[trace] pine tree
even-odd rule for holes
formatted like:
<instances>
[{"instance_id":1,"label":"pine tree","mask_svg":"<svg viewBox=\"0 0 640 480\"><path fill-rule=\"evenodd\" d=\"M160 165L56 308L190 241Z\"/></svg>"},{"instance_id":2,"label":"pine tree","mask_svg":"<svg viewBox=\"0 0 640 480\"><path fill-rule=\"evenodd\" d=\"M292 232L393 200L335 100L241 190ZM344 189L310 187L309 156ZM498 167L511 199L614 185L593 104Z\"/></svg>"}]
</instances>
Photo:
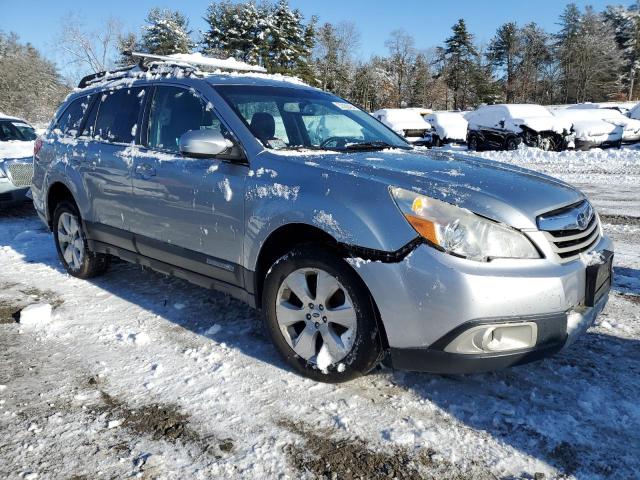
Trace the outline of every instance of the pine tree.
<instances>
[{"instance_id":1,"label":"pine tree","mask_svg":"<svg viewBox=\"0 0 640 480\"><path fill-rule=\"evenodd\" d=\"M561 77L562 99L563 103L567 103L571 100L575 101L576 97L576 75L575 68L579 49L578 42L582 19L582 15L575 3L571 3L566 6L560 17L560 24L561 28L556 37L556 55L561 73Z\"/></svg>"},{"instance_id":2,"label":"pine tree","mask_svg":"<svg viewBox=\"0 0 640 480\"><path fill-rule=\"evenodd\" d=\"M493 67L504 68L504 80L506 103L512 103L516 95L515 93L516 71L520 60L520 56L522 49L520 32L517 26L514 22L509 22L499 27L493 39L491 40L487 54L487 58Z\"/></svg>"},{"instance_id":3,"label":"pine tree","mask_svg":"<svg viewBox=\"0 0 640 480\"><path fill-rule=\"evenodd\" d=\"M118 57L115 63L117 66L122 67L132 65L136 61L129 55L133 52L141 49L137 37L135 33L132 32L119 36L117 43Z\"/></svg>"},{"instance_id":4,"label":"pine tree","mask_svg":"<svg viewBox=\"0 0 640 480\"><path fill-rule=\"evenodd\" d=\"M270 47L270 66L273 70L285 72L292 69L301 54L304 54L304 33L302 25L302 16L299 10L290 10L287 0L279 0L274 10L271 22L272 29Z\"/></svg>"},{"instance_id":5,"label":"pine tree","mask_svg":"<svg viewBox=\"0 0 640 480\"><path fill-rule=\"evenodd\" d=\"M445 41L445 47L442 51L444 57L446 82L453 94L453 108L457 110L466 108L469 104L470 96L470 90L473 78L473 74L478 55L477 51L473 43L473 37L468 31L464 19L460 19L452 28L454 34Z\"/></svg>"},{"instance_id":6,"label":"pine tree","mask_svg":"<svg viewBox=\"0 0 640 480\"><path fill-rule=\"evenodd\" d=\"M190 53L194 47L194 43L190 36L191 32L189 29L187 18L180 12L167 9L152 8L148 14L146 21L147 25L143 26L143 32L141 45L145 51L152 54L167 55L178 53Z\"/></svg>"}]
</instances>

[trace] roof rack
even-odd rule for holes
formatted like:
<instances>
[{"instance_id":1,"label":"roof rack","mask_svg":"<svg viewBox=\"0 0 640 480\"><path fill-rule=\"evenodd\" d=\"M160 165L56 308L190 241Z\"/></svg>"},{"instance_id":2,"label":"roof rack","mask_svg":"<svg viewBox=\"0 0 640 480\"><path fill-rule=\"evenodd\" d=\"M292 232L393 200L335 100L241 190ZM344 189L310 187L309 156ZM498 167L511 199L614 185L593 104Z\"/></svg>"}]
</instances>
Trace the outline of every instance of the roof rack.
<instances>
[{"instance_id":1,"label":"roof rack","mask_svg":"<svg viewBox=\"0 0 640 480\"><path fill-rule=\"evenodd\" d=\"M149 71L167 75L166 67L174 69L179 68L186 75L201 73L195 66L207 67L222 70L265 73L266 69L260 66L248 64L231 58L225 59L217 59L204 56L199 53L187 54L159 55L136 52L123 52L127 55L138 60L136 64L108 71L97 72L83 77L78 84L78 88L83 88L102 80L112 80L129 77L138 76L142 73Z\"/></svg>"}]
</instances>

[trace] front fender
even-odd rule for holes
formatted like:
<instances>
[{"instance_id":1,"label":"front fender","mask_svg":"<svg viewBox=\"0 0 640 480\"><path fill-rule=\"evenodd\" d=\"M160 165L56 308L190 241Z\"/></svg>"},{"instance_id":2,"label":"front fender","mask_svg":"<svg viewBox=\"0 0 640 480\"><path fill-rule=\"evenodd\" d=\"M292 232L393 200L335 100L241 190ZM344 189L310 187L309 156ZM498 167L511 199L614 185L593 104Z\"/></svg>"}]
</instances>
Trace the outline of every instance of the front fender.
<instances>
[{"instance_id":1,"label":"front fender","mask_svg":"<svg viewBox=\"0 0 640 480\"><path fill-rule=\"evenodd\" d=\"M262 244L273 232L284 225L296 223L313 226L323 231L340 243L385 252L395 252L416 238L417 234L401 214L390 196L387 184L371 179L361 177L345 169L326 169L314 162L305 162L304 157L283 157L276 155L261 155L252 162L252 170L247 178L245 203L246 227L244 258L246 268L254 270Z\"/></svg>"}]
</instances>

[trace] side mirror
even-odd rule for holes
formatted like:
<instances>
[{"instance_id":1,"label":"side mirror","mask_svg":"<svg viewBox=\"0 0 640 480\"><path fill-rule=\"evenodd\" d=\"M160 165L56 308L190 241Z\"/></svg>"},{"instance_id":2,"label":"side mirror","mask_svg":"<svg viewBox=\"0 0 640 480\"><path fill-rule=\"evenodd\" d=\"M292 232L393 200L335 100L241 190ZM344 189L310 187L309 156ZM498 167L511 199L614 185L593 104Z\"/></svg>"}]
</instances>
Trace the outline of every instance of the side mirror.
<instances>
[{"instance_id":1,"label":"side mirror","mask_svg":"<svg viewBox=\"0 0 640 480\"><path fill-rule=\"evenodd\" d=\"M184 133L179 140L179 150L184 156L196 158L205 158L214 157L222 154L231 149L235 145L230 140L225 138L218 130L194 130Z\"/></svg>"}]
</instances>

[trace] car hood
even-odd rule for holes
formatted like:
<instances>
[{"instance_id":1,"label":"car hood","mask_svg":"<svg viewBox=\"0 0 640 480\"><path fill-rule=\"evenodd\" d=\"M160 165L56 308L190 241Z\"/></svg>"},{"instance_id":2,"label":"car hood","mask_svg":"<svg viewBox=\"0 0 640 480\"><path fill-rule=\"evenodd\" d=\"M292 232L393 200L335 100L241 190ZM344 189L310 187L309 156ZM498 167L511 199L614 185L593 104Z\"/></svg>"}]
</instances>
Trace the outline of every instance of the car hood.
<instances>
[{"instance_id":1,"label":"car hood","mask_svg":"<svg viewBox=\"0 0 640 480\"><path fill-rule=\"evenodd\" d=\"M10 141L0 141L0 160L29 158L33 156L34 141L24 141L12 140Z\"/></svg>"},{"instance_id":2,"label":"car hood","mask_svg":"<svg viewBox=\"0 0 640 480\"><path fill-rule=\"evenodd\" d=\"M470 210L484 216L520 229L537 229L536 216L575 203L585 198L581 192L560 180L526 169L469 155L427 150L395 150L376 152L361 152L345 154L320 156L311 164L323 166L329 175L331 171L341 171L350 175L366 177L385 184L419 192L426 195Z\"/></svg>"},{"instance_id":3,"label":"car hood","mask_svg":"<svg viewBox=\"0 0 640 480\"><path fill-rule=\"evenodd\" d=\"M513 122L518 125L523 125L537 132L552 131L560 134L564 131L570 131L572 124L569 120L556 117L551 117L542 116L538 117L529 117L517 119L514 119Z\"/></svg>"}]
</instances>

